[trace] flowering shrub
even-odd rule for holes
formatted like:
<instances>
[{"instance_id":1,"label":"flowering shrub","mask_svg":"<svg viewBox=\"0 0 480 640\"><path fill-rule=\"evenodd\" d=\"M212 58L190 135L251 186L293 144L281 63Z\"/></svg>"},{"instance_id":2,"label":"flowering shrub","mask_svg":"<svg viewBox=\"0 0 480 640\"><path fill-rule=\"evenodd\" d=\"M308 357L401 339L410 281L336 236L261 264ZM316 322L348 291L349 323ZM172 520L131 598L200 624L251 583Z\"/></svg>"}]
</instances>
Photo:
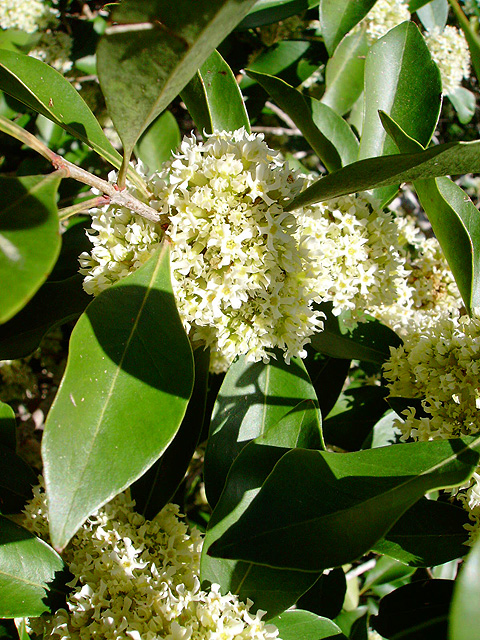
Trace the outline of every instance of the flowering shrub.
<instances>
[{"instance_id":1,"label":"flowering shrub","mask_svg":"<svg viewBox=\"0 0 480 640\"><path fill-rule=\"evenodd\" d=\"M302 640L419 637L474 639L479 627L478 612L468 604L478 587L480 509L479 346L480 273L478 213L479 121L475 106L479 70L478 15L473 3L352 0L301 2L123 0L119 2L0 1L0 130L4 144L0 165L0 637L39 640Z\"/></svg>"},{"instance_id":2,"label":"flowering shrub","mask_svg":"<svg viewBox=\"0 0 480 640\"><path fill-rule=\"evenodd\" d=\"M64 553L64 559L73 576L72 585L73 589L67 603L67 609L61 609L48 618L30 618L28 623L34 633L44 638L75 638L114 637L120 633L135 640L151 636L174 640L178 638L206 639L211 640L219 636L229 639L273 640L279 634L273 625L265 625L261 619L264 612L248 613L251 602L243 605L234 594L221 595L219 585L213 584L208 591L200 590L199 567L202 537L196 528L189 534L186 524L180 519L178 505L167 504L152 522L134 511L135 503L122 494L90 517L73 539ZM49 541L47 507L43 485L33 488L34 498L26 505L23 523L28 530Z\"/></svg>"}]
</instances>

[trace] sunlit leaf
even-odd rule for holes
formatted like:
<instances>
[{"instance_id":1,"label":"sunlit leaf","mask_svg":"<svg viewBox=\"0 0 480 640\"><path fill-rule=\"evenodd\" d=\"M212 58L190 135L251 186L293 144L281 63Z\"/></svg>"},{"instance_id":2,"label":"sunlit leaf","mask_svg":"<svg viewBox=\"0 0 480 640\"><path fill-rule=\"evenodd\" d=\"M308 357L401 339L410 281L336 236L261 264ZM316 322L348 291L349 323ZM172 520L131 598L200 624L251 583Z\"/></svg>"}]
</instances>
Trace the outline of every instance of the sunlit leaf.
<instances>
[{"instance_id":1,"label":"sunlit leaf","mask_svg":"<svg viewBox=\"0 0 480 640\"><path fill-rule=\"evenodd\" d=\"M60 237L56 201L56 194L61 180L55 173L45 176L10 177L0 176L0 323L4 323L17 313L35 293L45 280L54 265L60 250Z\"/></svg>"},{"instance_id":2,"label":"sunlit leaf","mask_svg":"<svg viewBox=\"0 0 480 640\"><path fill-rule=\"evenodd\" d=\"M279 630L279 636L284 640L320 640L324 639L339 640L346 640L346 636L342 633L340 628L330 619L318 616L312 612L296 609L297 610L287 611L272 619L271 623L275 625Z\"/></svg>"},{"instance_id":3,"label":"sunlit leaf","mask_svg":"<svg viewBox=\"0 0 480 640\"><path fill-rule=\"evenodd\" d=\"M216 47L248 12L256 0L197 0L193 11L190 0L179 0L173 4L168 0L126 0L114 9L112 18L115 23L100 40L97 50L97 70L109 113L123 143L125 162L129 158L136 141L146 128L170 103L180 92Z\"/></svg>"},{"instance_id":4,"label":"sunlit leaf","mask_svg":"<svg viewBox=\"0 0 480 640\"><path fill-rule=\"evenodd\" d=\"M330 55L332 55L336 47L342 39L354 26L360 22L375 4L376 0L338 0L334 2L330 0L321 0L320 5L320 17L321 29L325 44Z\"/></svg>"},{"instance_id":5,"label":"sunlit leaf","mask_svg":"<svg viewBox=\"0 0 480 640\"><path fill-rule=\"evenodd\" d=\"M389 530L399 517L425 493L434 489L462 484L470 477L477 465L480 446L480 438L466 438L462 440L419 442L349 453L336 453L295 449L285 454L275 467L258 494L238 521L209 548L210 555L238 559L275 567L316 571L350 562L369 550Z\"/></svg>"},{"instance_id":6,"label":"sunlit leaf","mask_svg":"<svg viewBox=\"0 0 480 640\"><path fill-rule=\"evenodd\" d=\"M165 244L144 266L100 294L81 317L72 334L66 372L57 396L48 416L42 444L42 453L49 504L49 517L52 542L56 548L63 548L75 532L90 514L142 475L160 456L174 437L183 418L193 385L193 364L190 346L176 309L171 286L168 248Z\"/></svg>"},{"instance_id":7,"label":"sunlit leaf","mask_svg":"<svg viewBox=\"0 0 480 640\"><path fill-rule=\"evenodd\" d=\"M172 152L179 146L181 139L180 130L176 120L171 111L165 111L154 121L140 137L135 147L135 152L138 158L148 167L149 171L160 170L163 163L171 157Z\"/></svg>"},{"instance_id":8,"label":"sunlit leaf","mask_svg":"<svg viewBox=\"0 0 480 640\"><path fill-rule=\"evenodd\" d=\"M480 615L478 605L480 598L480 539L477 539L466 560L459 575L455 588L451 607L449 625L449 636L451 640L480 640Z\"/></svg>"},{"instance_id":9,"label":"sunlit leaf","mask_svg":"<svg viewBox=\"0 0 480 640\"><path fill-rule=\"evenodd\" d=\"M199 130L209 133L215 131L233 131L243 127L250 133L250 125L248 116L240 89L233 73L229 66L218 52L214 51L204 63L196 74L182 92L181 96L187 107Z\"/></svg>"},{"instance_id":10,"label":"sunlit leaf","mask_svg":"<svg viewBox=\"0 0 480 640\"><path fill-rule=\"evenodd\" d=\"M2 595L0 602L0 617L7 618L14 618L30 616L34 617L50 611L49 603L55 595L62 597L64 593L52 585L57 573L62 571L64 565L59 555L49 546L26 530L0 515L0 588Z\"/></svg>"}]
</instances>

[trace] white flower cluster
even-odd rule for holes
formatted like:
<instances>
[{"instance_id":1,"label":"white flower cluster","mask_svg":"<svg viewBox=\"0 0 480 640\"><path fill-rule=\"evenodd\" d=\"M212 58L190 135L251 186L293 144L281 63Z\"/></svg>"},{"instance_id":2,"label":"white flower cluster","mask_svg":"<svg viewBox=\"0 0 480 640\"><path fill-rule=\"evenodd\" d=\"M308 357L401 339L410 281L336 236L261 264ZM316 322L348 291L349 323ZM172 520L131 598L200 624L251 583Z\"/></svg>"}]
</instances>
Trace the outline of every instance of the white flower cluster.
<instances>
[{"instance_id":1,"label":"white flower cluster","mask_svg":"<svg viewBox=\"0 0 480 640\"><path fill-rule=\"evenodd\" d=\"M410 20L410 13L408 9L408 2L400 0L378 0L361 23L366 26L366 34L368 41L372 44L377 40L382 37L390 30L401 23Z\"/></svg>"},{"instance_id":2,"label":"white flower cluster","mask_svg":"<svg viewBox=\"0 0 480 640\"><path fill-rule=\"evenodd\" d=\"M442 88L443 94L448 95L452 93L460 86L463 78L468 78L470 71L470 55L468 45L462 32L455 27L447 25L441 33L438 29L425 33L425 40L429 49L433 59L439 68L442 82Z\"/></svg>"},{"instance_id":3,"label":"white flower cluster","mask_svg":"<svg viewBox=\"0 0 480 640\"><path fill-rule=\"evenodd\" d=\"M397 281L397 297L393 304L382 303L378 307L370 309L371 313L398 333L403 337L408 335L411 339L425 328L434 325L444 316L461 309L463 303L455 281L437 239L433 237L427 238L423 232L417 227L413 218L408 216L399 215L394 219L398 229L398 243L406 265L406 278Z\"/></svg>"},{"instance_id":4,"label":"white flower cluster","mask_svg":"<svg viewBox=\"0 0 480 640\"><path fill-rule=\"evenodd\" d=\"M83 286L87 293L96 295L130 273L142 266L159 246L162 238L162 231L155 223L134 214L128 209L124 207L107 205L101 208L91 209L92 222L87 234L93 245L90 253L83 252L79 257L80 267L80 273L85 275ZM116 172L111 172L108 177L112 181L116 180ZM130 188L133 195L140 197L139 193Z\"/></svg>"},{"instance_id":5,"label":"white flower cluster","mask_svg":"<svg viewBox=\"0 0 480 640\"><path fill-rule=\"evenodd\" d=\"M179 508L175 505L167 505L151 522L133 510L135 504L122 493L86 521L64 552L64 559L74 577L70 584L72 590L67 602L68 610L61 609L52 615L29 619L28 623L34 633L45 640L90 640L94 638L105 640L131 639L138 640L275 640L279 629L262 621L263 612L250 613L251 602L244 604L233 594L222 595L215 583L208 592L200 589L199 564L202 542L201 533L194 529L189 535L186 524L179 519ZM43 488L36 487L34 499L26 506L24 526L45 539L47 535L46 503Z\"/></svg>"},{"instance_id":6,"label":"white flower cluster","mask_svg":"<svg viewBox=\"0 0 480 640\"><path fill-rule=\"evenodd\" d=\"M45 6L41 0L2 0L0 3L0 27L3 29L18 29L28 33L32 33L44 27L47 23L52 10Z\"/></svg>"},{"instance_id":7,"label":"white flower cluster","mask_svg":"<svg viewBox=\"0 0 480 640\"><path fill-rule=\"evenodd\" d=\"M49 29L40 36L33 49L30 50L29 55L44 62L63 74L69 71L74 64L70 58L73 42L71 36L63 32Z\"/></svg>"},{"instance_id":8,"label":"white flower cluster","mask_svg":"<svg viewBox=\"0 0 480 640\"><path fill-rule=\"evenodd\" d=\"M398 246L398 233L391 215L375 208L364 196L348 196L288 213L284 211L284 204L309 184L308 179L291 171L265 143L262 135L248 134L241 129L234 132L217 132L200 143L192 136L183 140L179 153L148 181L154 199L149 202L169 221L166 232L172 244L171 259L173 288L182 321L192 340L205 343L214 355L212 367L215 371L225 370L237 355L246 355L250 361L268 360L271 349L278 347L284 351L286 360L295 355L304 355L304 346L315 331L322 329L321 313L312 306L312 302L333 301L337 313L347 309L360 312L383 299L393 300L398 282L406 275ZM95 295L144 263L161 242L163 229L116 205L109 205L94 211L90 238L94 246L92 252L80 255L81 272L85 275L85 290Z\"/></svg>"},{"instance_id":9,"label":"white flower cluster","mask_svg":"<svg viewBox=\"0 0 480 640\"><path fill-rule=\"evenodd\" d=\"M299 228L297 236L302 245L308 249L316 279L315 288L318 302L329 301L333 303L333 312L336 316L343 311L350 310L352 319L360 319L363 312L383 303L393 303L397 296L397 291L407 274L404 268L404 258L399 251L399 232L392 215L379 209L366 196L352 195L333 199L299 210L297 217Z\"/></svg>"},{"instance_id":10,"label":"white flower cluster","mask_svg":"<svg viewBox=\"0 0 480 640\"><path fill-rule=\"evenodd\" d=\"M246 354L252 360L268 359L267 350L276 347L284 348L286 358L300 354L310 335L321 326L320 314L312 309L310 303L314 296L308 256L295 239L296 226L295 215L284 213L283 204L302 187L303 181L278 160L277 153L268 148L261 135L249 135L242 129L232 133L223 132L210 136L203 144L192 137L183 140L179 153L158 173L153 175L148 183L157 199L149 203L169 218L170 224L166 232L172 242L171 259L173 285L178 308L186 330L194 341L201 341L217 353L214 366L217 370L226 368L238 354ZM161 240L161 229L116 206L107 206L94 213L91 239L95 246L91 254L80 256L86 291L96 294L137 267L148 258Z\"/></svg>"},{"instance_id":11,"label":"white flower cluster","mask_svg":"<svg viewBox=\"0 0 480 640\"><path fill-rule=\"evenodd\" d=\"M403 412L405 420L397 424L406 439L410 437L422 441L474 435L480 433L480 310L476 310L471 317L456 314L440 316L436 322L419 332L410 334L401 347L391 349L391 359L384 365L384 375L389 384L390 397L420 398L426 417L417 417L415 409L408 409ZM470 482L457 496L469 512L473 524L467 527L471 533L471 541L480 534L480 466Z\"/></svg>"}]
</instances>

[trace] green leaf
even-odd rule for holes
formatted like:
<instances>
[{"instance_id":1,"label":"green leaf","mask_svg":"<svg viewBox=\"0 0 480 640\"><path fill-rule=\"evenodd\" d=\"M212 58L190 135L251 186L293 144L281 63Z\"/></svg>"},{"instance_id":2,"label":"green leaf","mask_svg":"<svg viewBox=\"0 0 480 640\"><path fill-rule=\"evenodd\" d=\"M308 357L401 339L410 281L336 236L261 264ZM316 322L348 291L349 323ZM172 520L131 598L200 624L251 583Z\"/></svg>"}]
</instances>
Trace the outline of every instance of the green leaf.
<instances>
[{"instance_id":1,"label":"green leaf","mask_svg":"<svg viewBox=\"0 0 480 640\"><path fill-rule=\"evenodd\" d=\"M197 0L193 12L190 0L178 0L174 5L168 0L126 0L116 7L112 17L116 24L109 28L100 41L97 50L97 67L100 83L110 115L123 143L124 149L124 161L126 165L136 142L144 130L169 104L182 90L198 69L217 46L249 11L256 0Z\"/></svg>"},{"instance_id":2,"label":"green leaf","mask_svg":"<svg viewBox=\"0 0 480 640\"><path fill-rule=\"evenodd\" d=\"M377 559L375 565L366 575L362 589L362 593L369 591L379 595L381 594L385 595L403 584L406 584L415 572L415 568L406 565L392 558L385 556Z\"/></svg>"},{"instance_id":3,"label":"green leaf","mask_svg":"<svg viewBox=\"0 0 480 640\"><path fill-rule=\"evenodd\" d=\"M307 360L307 368L317 395L320 410L322 416L327 416L335 404L342 390L349 371L351 361L347 359L341 359L329 357L323 357L317 354L318 364L314 357Z\"/></svg>"},{"instance_id":4,"label":"green leaf","mask_svg":"<svg viewBox=\"0 0 480 640\"><path fill-rule=\"evenodd\" d=\"M328 573L323 573L320 577L308 591L299 598L296 606L300 609L305 609L318 615L332 619L339 615L342 609L346 593L346 581L345 574L342 568L331 569Z\"/></svg>"},{"instance_id":5,"label":"green leaf","mask_svg":"<svg viewBox=\"0 0 480 640\"><path fill-rule=\"evenodd\" d=\"M0 444L0 513L7 514L20 513L24 507L27 500L32 497L31 487L37 483L37 476L27 464L11 449Z\"/></svg>"},{"instance_id":6,"label":"green leaf","mask_svg":"<svg viewBox=\"0 0 480 640\"><path fill-rule=\"evenodd\" d=\"M231 465L239 453L247 443L261 435L290 411L295 409L302 400L310 400L316 403L316 395L306 370L301 360L294 357L288 366L279 353L278 360L271 360L268 364L247 362L242 356L231 365L225 377L214 407L205 457L205 467L204 472L206 491L209 502L212 507L217 503Z\"/></svg>"},{"instance_id":7,"label":"green leaf","mask_svg":"<svg viewBox=\"0 0 480 640\"><path fill-rule=\"evenodd\" d=\"M48 496L51 538L55 548L63 548L88 516L139 477L156 461L172 440L182 421L193 386L193 364L190 346L176 309L171 285L168 245L164 244L145 265L100 294L80 318L72 334L66 372L58 393L47 419L42 445L42 454Z\"/></svg>"},{"instance_id":8,"label":"green leaf","mask_svg":"<svg viewBox=\"0 0 480 640\"><path fill-rule=\"evenodd\" d=\"M389 411L378 420L362 444L362 449L369 448L375 448L383 446L387 446L400 443L401 432L397 425L398 417L395 411ZM391 397L386 399L389 404L390 404Z\"/></svg>"},{"instance_id":9,"label":"green leaf","mask_svg":"<svg viewBox=\"0 0 480 640\"><path fill-rule=\"evenodd\" d=\"M322 33L328 53L332 55L336 47L347 33L357 24L361 21L374 5L377 0L336 0L334 3L329 0L321 0L320 5L320 20Z\"/></svg>"},{"instance_id":10,"label":"green leaf","mask_svg":"<svg viewBox=\"0 0 480 640\"><path fill-rule=\"evenodd\" d=\"M286 81L295 84L295 85L301 81L296 72L299 62L306 58L308 50L311 46L309 42L298 40L285 40L276 43L258 55L253 62L249 64L249 71L257 72L274 76L281 76ZM241 82L240 87L244 90L256 84L255 79L244 76Z\"/></svg>"},{"instance_id":11,"label":"green leaf","mask_svg":"<svg viewBox=\"0 0 480 640\"><path fill-rule=\"evenodd\" d=\"M159 170L164 162L170 158L172 153L179 145L181 141L180 129L174 116L170 111L165 111L154 121L140 137L135 147L136 156L147 166L150 171Z\"/></svg>"},{"instance_id":12,"label":"green leaf","mask_svg":"<svg viewBox=\"0 0 480 640\"><path fill-rule=\"evenodd\" d=\"M448 0L456 17L463 31L469 47L472 65L478 80L480 78L480 38L470 24L468 19L462 10L457 0Z\"/></svg>"},{"instance_id":13,"label":"green leaf","mask_svg":"<svg viewBox=\"0 0 480 640\"><path fill-rule=\"evenodd\" d=\"M403 586L382 598L377 616L370 620L373 627L383 636L393 640L424 640L428 638L446 638L448 612L454 585L454 580L419 580Z\"/></svg>"},{"instance_id":14,"label":"green leaf","mask_svg":"<svg viewBox=\"0 0 480 640\"><path fill-rule=\"evenodd\" d=\"M210 547L209 553L215 557L233 558L274 567L304 570L313 572L351 562L368 551L423 494L434 489L462 484L470 477L477 465L480 438L465 438L456 440L413 443L349 453L335 453L297 449L290 451L279 461L256 497L238 521L218 540Z\"/></svg>"},{"instance_id":15,"label":"green leaf","mask_svg":"<svg viewBox=\"0 0 480 640\"><path fill-rule=\"evenodd\" d=\"M404 22L391 30L371 47L366 59L365 72L365 108L359 154L359 159L389 155L396 152L396 145L387 137L377 111L382 110L391 116L408 135L417 140L424 146L428 144L435 129L441 106L441 84L439 71L420 32L414 23Z\"/></svg>"},{"instance_id":16,"label":"green leaf","mask_svg":"<svg viewBox=\"0 0 480 640\"><path fill-rule=\"evenodd\" d=\"M0 49L0 89L52 121L89 146L114 166L119 168L121 164L121 156L110 143L92 112L70 82L54 69L48 65L32 57Z\"/></svg>"},{"instance_id":17,"label":"green leaf","mask_svg":"<svg viewBox=\"0 0 480 640\"><path fill-rule=\"evenodd\" d=\"M250 124L242 95L234 75L229 66L218 52L214 51L209 57L182 92L181 96L187 107L199 130L211 133L215 130L220 131L233 131L243 127L250 133Z\"/></svg>"},{"instance_id":18,"label":"green leaf","mask_svg":"<svg viewBox=\"0 0 480 640\"><path fill-rule=\"evenodd\" d=\"M290 211L303 206L343 195L365 190L408 182L420 179L443 176L450 174L460 174L480 172L480 140L470 142L454 142L433 146L421 152L398 154L376 158L368 158L346 166L341 169L321 178L300 194L284 209Z\"/></svg>"},{"instance_id":19,"label":"green leaf","mask_svg":"<svg viewBox=\"0 0 480 640\"><path fill-rule=\"evenodd\" d=\"M459 87L453 92L448 94L448 97L457 113L459 121L463 124L468 124L472 119L475 113L476 105L476 98L474 93L463 87Z\"/></svg>"},{"instance_id":20,"label":"green leaf","mask_svg":"<svg viewBox=\"0 0 480 640\"><path fill-rule=\"evenodd\" d=\"M466 543L468 539L468 533L464 526L469 523L469 518L466 510L448 503L429 500L423 498L410 508L394 525L387 534L385 538L377 542L373 547L376 552L395 558L406 564L415 567L428 567L446 563L451 560L464 556L468 550Z\"/></svg>"},{"instance_id":21,"label":"green leaf","mask_svg":"<svg viewBox=\"0 0 480 640\"><path fill-rule=\"evenodd\" d=\"M0 516L0 588L2 595L0 602L0 617L7 618L14 618L30 616L35 617L51 610L49 605L54 595L64 595L52 585L58 572L63 570L63 562L59 555L48 545L23 528L15 524L6 518Z\"/></svg>"},{"instance_id":22,"label":"green leaf","mask_svg":"<svg viewBox=\"0 0 480 640\"><path fill-rule=\"evenodd\" d=\"M246 74L261 84L282 109L287 113L301 131L312 148L328 170L335 170L341 167L342 163L350 163L357 157L358 149L358 143L352 131L347 123L331 109L317 100L301 93L282 80L273 76L248 70Z\"/></svg>"},{"instance_id":23,"label":"green leaf","mask_svg":"<svg viewBox=\"0 0 480 640\"><path fill-rule=\"evenodd\" d=\"M340 43L326 65L326 89L321 101L342 116L351 109L363 91L365 59L369 48L364 32L360 30L346 36Z\"/></svg>"},{"instance_id":24,"label":"green leaf","mask_svg":"<svg viewBox=\"0 0 480 640\"><path fill-rule=\"evenodd\" d=\"M7 403L0 402L0 444L14 451L16 450L16 427L15 414L12 408Z\"/></svg>"},{"instance_id":25,"label":"green leaf","mask_svg":"<svg viewBox=\"0 0 480 640\"><path fill-rule=\"evenodd\" d=\"M384 387L373 385L366 385L359 387L350 387L343 391L334 407L324 421L323 427L325 440L330 444L338 446L347 451L354 451L360 449L367 435L371 431L375 424L383 415L388 408L385 397L388 392Z\"/></svg>"},{"instance_id":26,"label":"green leaf","mask_svg":"<svg viewBox=\"0 0 480 640\"><path fill-rule=\"evenodd\" d=\"M415 181L414 186L420 201L432 225L432 229L441 245L468 311L480 304L480 222L478 218L478 211L465 192L450 179L446 177ZM382 112L382 120L387 131L401 151L412 151L421 146L413 140L390 118Z\"/></svg>"},{"instance_id":27,"label":"green leaf","mask_svg":"<svg viewBox=\"0 0 480 640\"><path fill-rule=\"evenodd\" d=\"M312 337L311 342L312 347L319 352L335 358L355 359L378 364L383 364L390 356L390 346L399 347L403 341L388 327L372 317L365 315L365 321L352 324L349 320L348 312L336 316L331 312L332 307L330 303L324 303L320 307L326 316L323 331L315 333Z\"/></svg>"},{"instance_id":28,"label":"green leaf","mask_svg":"<svg viewBox=\"0 0 480 640\"><path fill-rule=\"evenodd\" d=\"M82 286L83 277L78 274L62 281L44 283L27 305L11 320L0 326L0 360L21 358L31 354L39 345L44 335L54 327L79 317L93 298L85 293Z\"/></svg>"},{"instance_id":29,"label":"green leaf","mask_svg":"<svg viewBox=\"0 0 480 640\"><path fill-rule=\"evenodd\" d=\"M408 6L410 13L413 13L430 2L432 0L409 0L408 5Z\"/></svg>"},{"instance_id":30,"label":"green leaf","mask_svg":"<svg viewBox=\"0 0 480 640\"><path fill-rule=\"evenodd\" d=\"M462 568L456 583L450 612L449 627L449 636L450 640L480 640L480 615L478 605L480 598L480 539L479 537L470 552Z\"/></svg>"},{"instance_id":31,"label":"green leaf","mask_svg":"<svg viewBox=\"0 0 480 640\"><path fill-rule=\"evenodd\" d=\"M319 0L258 0L248 14L237 27L237 29L249 29L278 22L284 19L318 5Z\"/></svg>"},{"instance_id":32,"label":"green leaf","mask_svg":"<svg viewBox=\"0 0 480 640\"><path fill-rule=\"evenodd\" d=\"M171 499L183 479L194 454L202 429L204 419L210 358L210 351L200 347L193 352L195 367L195 380L192 394L185 415L178 431L169 446L159 460L131 486L130 490L136 503L136 510L150 520L154 518L159 512Z\"/></svg>"},{"instance_id":33,"label":"green leaf","mask_svg":"<svg viewBox=\"0 0 480 640\"><path fill-rule=\"evenodd\" d=\"M432 0L425 5L417 10L417 14L425 29L431 31L437 29L442 32L447 22L449 9L448 0Z\"/></svg>"},{"instance_id":34,"label":"green leaf","mask_svg":"<svg viewBox=\"0 0 480 640\"><path fill-rule=\"evenodd\" d=\"M301 428L301 416L295 428L291 428L292 415L287 414L277 424L272 426L263 434L246 445L240 452L229 471L224 490L209 522L202 553L201 566L201 580L220 584L222 593L238 593L240 600L253 599L255 610L259 608L267 611L269 617L280 613L294 604L297 600L317 579L319 575L296 571L285 571L248 563L209 557L208 548L230 527L238 520L258 493L262 485L278 461L288 449L298 446L308 446L314 438L305 438ZM301 404L313 403L309 400Z\"/></svg>"},{"instance_id":35,"label":"green leaf","mask_svg":"<svg viewBox=\"0 0 480 640\"><path fill-rule=\"evenodd\" d=\"M269 621L278 628L280 637L284 640L312 640L331 639L346 640L346 636L342 633L340 628L332 621L327 618L318 616L309 611L305 611L300 609L290 611L286 611Z\"/></svg>"},{"instance_id":36,"label":"green leaf","mask_svg":"<svg viewBox=\"0 0 480 640\"><path fill-rule=\"evenodd\" d=\"M54 265L60 250L60 239L58 218L56 206L56 194L61 180L55 173L45 176L8 177L0 176L0 198L2 203L0 207L0 323L4 323L17 313L32 297L45 280Z\"/></svg>"}]
</instances>

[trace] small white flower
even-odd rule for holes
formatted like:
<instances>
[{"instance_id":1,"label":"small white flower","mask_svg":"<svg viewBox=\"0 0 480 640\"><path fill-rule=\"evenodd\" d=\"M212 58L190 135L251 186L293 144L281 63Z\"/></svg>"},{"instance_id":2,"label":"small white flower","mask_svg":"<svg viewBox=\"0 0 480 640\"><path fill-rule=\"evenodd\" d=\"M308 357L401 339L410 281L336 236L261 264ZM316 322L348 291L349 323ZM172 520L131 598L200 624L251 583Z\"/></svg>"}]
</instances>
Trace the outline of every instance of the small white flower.
<instances>
[{"instance_id":1,"label":"small white flower","mask_svg":"<svg viewBox=\"0 0 480 640\"><path fill-rule=\"evenodd\" d=\"M441 33L438 29L430 31L425 34L425 40L433 59L439 67L442 83L442 93L447 95L453 93L461 84L463 78L468 78L470 71L470 55L468 45L462 32L454 26L447 25Z\"/></svg>"}]
</instances>

